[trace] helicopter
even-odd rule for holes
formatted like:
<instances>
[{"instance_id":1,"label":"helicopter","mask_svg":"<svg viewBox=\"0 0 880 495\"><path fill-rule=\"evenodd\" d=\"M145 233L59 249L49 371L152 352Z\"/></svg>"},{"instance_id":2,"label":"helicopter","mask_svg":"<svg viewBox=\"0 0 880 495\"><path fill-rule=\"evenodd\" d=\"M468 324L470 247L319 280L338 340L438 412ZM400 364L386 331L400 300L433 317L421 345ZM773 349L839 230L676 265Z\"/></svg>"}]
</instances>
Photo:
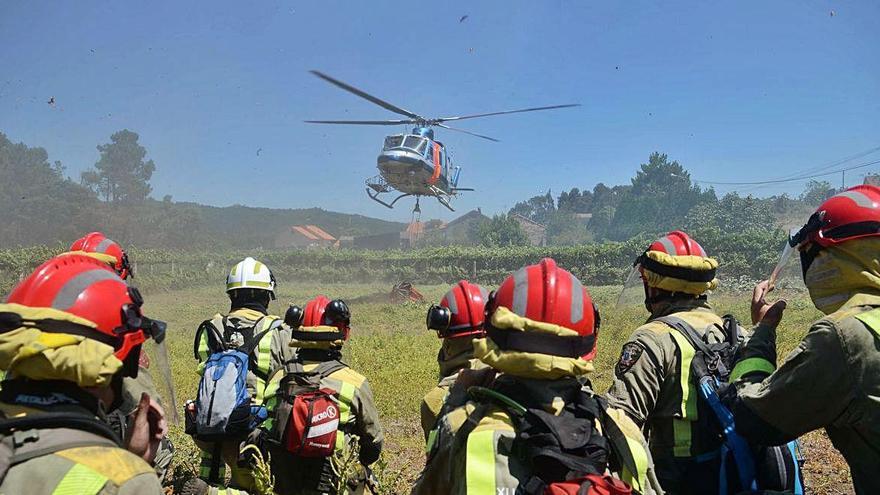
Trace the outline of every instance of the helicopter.
<instances>
[{"instance_id":1,"label":"helicopter","mask_svg":"<svg viewBox=\"0 0 880 495\"><path fill-rule=\"evenodd\" d=\"M386 136L376 164L380 174L365 180L366 191L369 198L391 209L400 199L412 196L416 198L414 213L420 213L419 198L424 196L435 197L441 205L454 212L450 200L461 192L475 190L458 186L462 167L454 165L443 143L435 139L432 127L439 127L499 143L498 139L449 126L446 122L507 114L575 107L580 104L566 104L469 115L435 118L427 118L378 98L348 84L313 69L312 74L342 89L390 111L406 117L406 119L384 120L307 120L303 122L314 124L393 125L414 125L411 132ZM397 192L397 196L389 202L384 195Z\"/></svg>"}]
</instances>

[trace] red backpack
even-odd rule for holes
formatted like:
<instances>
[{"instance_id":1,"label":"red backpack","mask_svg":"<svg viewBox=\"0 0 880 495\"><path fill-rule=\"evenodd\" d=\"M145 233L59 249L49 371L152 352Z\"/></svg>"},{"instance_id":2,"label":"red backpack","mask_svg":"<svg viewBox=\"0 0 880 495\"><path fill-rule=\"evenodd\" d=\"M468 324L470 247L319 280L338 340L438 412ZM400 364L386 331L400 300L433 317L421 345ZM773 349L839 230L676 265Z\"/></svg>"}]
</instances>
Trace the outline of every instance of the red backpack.
<instances>
[{"instance_id":1,"label":"red backpack","mask_svg":"<svg viewBox=\"0 0 880 495\"><path fill-rule=\"evenodd\" d=\"M313 371L305 372L300 361L292 361L285 364L285 375L279 387L278 403L275 411L273 429L269 432L270 442L283 446L285 450L298 457L317 458L329 457L334 453L340 425L339 420L340 406L336 391L320 386L321 380L347 365L334 360L320 363Z\"/></svg>"},{"instance_id":2,"label":"red backpack","mask_svg":"<svg viewBox=\"0 0 880 495\"><path fill-rule=\"evenodd\" d=\"M547 486L544 491L544 495L633 495L632 488L626 483L609 475L598 475L590 474L581 478L553 483Z\"/></svg>"}]
</instances>

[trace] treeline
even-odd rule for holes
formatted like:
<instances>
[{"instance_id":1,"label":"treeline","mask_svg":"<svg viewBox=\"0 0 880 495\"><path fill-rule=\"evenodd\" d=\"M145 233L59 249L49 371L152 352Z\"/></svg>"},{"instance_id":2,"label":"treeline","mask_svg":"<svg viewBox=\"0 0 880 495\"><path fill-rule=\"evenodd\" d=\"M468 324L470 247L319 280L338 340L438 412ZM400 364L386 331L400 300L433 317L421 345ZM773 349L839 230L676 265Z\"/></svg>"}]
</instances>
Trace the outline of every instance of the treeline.
<instances>
[{"instance_id":1,"label":"treeline","mask_svg":"<svg viewBox=\"0 0 880 495\"><path fill-rule=\"evenodd\" d=\"M733 193L718 198L713 188L702 188L691 180L689 172L676 161L670 161L667 155L656 152L650 155L647 163L641 164L630 184L610 187L600 183L590 189L573 188L554 197L551 192L517 203L508 213L519 214L545 226L547 240L550 245L575 245L588 242L611 241L622 241L638 236L656 236L674 229L684 229L699 239L716 237L734 233L775 236L779 229L802 224L817 205L835 193L836 189L826 182L810 181L800 197L789 197L786 193L765 198L743 197Z\"/></svg>"},{"instance_id":2,"label":"treeline","mask_svg":"<svg viewBox=\"0 0 880 495\"><path fill-rule=\"evenodd\" d=\"M66 176L64 167L60 161L51 162L45 149L11 141L0 132L0 209L3 213L0 223L0 247L29 246L70 242L86 232L100 230L127 246L147 248L229 249L274 246L276 236L294 224L318 224L333 235L354 235L400 231L404 225L362 216L328 212L318 208L292 210L253 208L239 205L221 208L173 201L170 195L158 200L151 198L150 178L158 165L147 158L147 150L138 143L139 136L127 129L113 134L108 143L97 146L98 159L93 168L82 172L78 182Z\"/></svg>"}]
</instances>

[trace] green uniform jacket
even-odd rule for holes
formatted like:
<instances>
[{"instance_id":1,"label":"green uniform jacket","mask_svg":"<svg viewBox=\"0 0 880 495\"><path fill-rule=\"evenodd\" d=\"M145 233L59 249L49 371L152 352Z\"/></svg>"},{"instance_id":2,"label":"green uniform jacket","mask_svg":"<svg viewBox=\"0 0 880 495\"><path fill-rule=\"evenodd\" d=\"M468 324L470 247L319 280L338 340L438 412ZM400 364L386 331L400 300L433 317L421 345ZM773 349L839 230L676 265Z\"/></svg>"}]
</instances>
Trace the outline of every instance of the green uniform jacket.
<instances>
[{"instance_id":1,"label":"green uniform jacket","mask_svg":"<svg viewBox=\"0 0 880 495\"><path fill-rule=\"evenodd\" d=\"M718 448L717 442L710 445L699 445L700 435L693 431L697 420L697 395L695 386L690 380L690 359L693 355L692 348L681 334L663 322L650 321L634 331L626 344L615 370L615 376L607 396L610 404L625 411L637 424L649 433L649 443L655 460L672 457L687 458L712 452ZM720 341L724 338L721 328L723 320L713 312L704 301L694 300L677 301L651 318L671 315L686 321L700 334L709 333L709 341Z\"/></svg>"},{"instance_id":2,"label":"green uniform jacket","mask_svg":"<svg viewBox=\"0 0 880 495\"><path fill-rule=\"evenodd\" d=\"M347 366L334 372L321 380L320 387L335 390L339 401L339 432L337 436L336 455L327 459L314 459L296 458L279 449L272 449L271 454L272 471L276 479L276 492L283 495L314 493L309 487L317 485L320 478L332 478L332 483L339 482L332 473L338 473L350 449L356 444L359 448L359 463L367 467L379 459L384 437L372 391L366 378ZM273 429L275 406L279 400L278 389L285 372L281 369L275 372L268 382L264 396L269 418L259 428L267 432ZM338 358L338 354L316 349L302 349L299 355L305 371L312 371L324 360Z\"/></svg>"},{"instance_id":3,"label":"green uniform jacket","mask_svg":"<svg viewBox=\"0 0 880 495\"><path fill-rule=\"evenodd\" d=\"M25 442L38 442L42 439L54 442L71 442L71 448L62 448L52 453L37 456L11 466L0 484L0 495L137 495L164 494L163 490L154 470L145 461L102 436L72 428L52 428L27 430ZM42 411L0 401L0 413L5 418L39 415ZM50 408L52 412L69 411L87 415L87 409L78 406L66 404L57 404ZM3 443L14 444L15 435L5 438Z\"/></svg>"},{"instance_id":4,"label":"green uniform jacket","mask_svg":"<svg viewBox=\"0 0 880 495\"><path fill-rule=\"evenodd\" d=\"M478 405L470 401L453 409L439 420L436 440L429 454L428 461L412 491L412 495L513 495L519 486L530 477L525 464L511 454L515 431L510 417L503 409L491 407L464 442L456 441L456 434ZM614 454L634 457L639 474L617 473L618 477L629 483L642 494L662 493L656 480L646 442L636 426L621 412L609 411L618 427L626 433L627 452ZM521 395L532 397L535 406L542 404L546 409L559 411L564 404L562 397L575 390L592 393L587 386L583 388L574 379L548 380L524 379L501 375L491 388L517 389Z\"/></svg>"},{"instance_id":5,"label":"green uniform jacket","mask_svg":"<svg viewBox=\"0 0 880 495\"><path fill-rule=\"evenodd\" d=\"M279 317L267 314L255 309L239 308L230 312L226 317L230 320L234 319L241 327L254 327L254 336L268 329L251 354L248 378L248 387L257 403L262 402L262 396L267 378L277 370L283 367L284 363L295 356L295 350L289 346L292 337L290 329L285 325L281 325L282 321ZM207 333L203 332L197 346L196 352L201 363L205 362L210 354L209 343ZM223 317L218 314L213 317L213 321L218 321Z\"/></svg>"},{"instance_id":6,"label":"green uniform jacket","mask_svg":"<svg viewBox=\"0 0 880 495\"><path fill-rule=\"evenodd\" d=\"M709 418L701 418L696 385L690 378L691 365L694 349L682 334L668 325L654 319L663 316L674 316L685 321L710 342L721 342L726 337L722 330L723 320L713 312L704 299L676 299L652 316L648 322L635 330L623 348L607 398L611 406L622 409L645 431L661 484L669 493L701 493L705 486L718 484L719 466L717 455L720 445L718 434L710 425Z\"/></svg>"},{"instance_id":7,"label":"green uniform jacket","mask_svg":"<svg viewBox=\"0 0 880 495\"><path fill-rule=\"evenodd\" d=\"M776 362L776 330L759 325L748 345L750 355L737 373L743 378L736 382L736 396L729 398L736 420L737 430L748 439L773 444L781 444L813 430L824 427L833 443L849 464L856 494L880 494L880 367L880 296L860 294L850 299L841 309L814 323L800 343L785 359L778 369L768 376L766 370Z\"/></svg>"}]
</instances>

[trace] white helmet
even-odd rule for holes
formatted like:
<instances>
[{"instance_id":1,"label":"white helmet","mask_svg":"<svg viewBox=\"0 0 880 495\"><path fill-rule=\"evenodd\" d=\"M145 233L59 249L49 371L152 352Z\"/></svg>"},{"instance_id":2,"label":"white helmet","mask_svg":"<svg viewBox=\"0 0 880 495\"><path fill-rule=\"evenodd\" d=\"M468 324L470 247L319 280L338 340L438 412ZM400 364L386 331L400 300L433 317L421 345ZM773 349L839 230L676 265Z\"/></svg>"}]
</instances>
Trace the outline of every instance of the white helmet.
<instances>
[{"instance_id":1,"label":"white helmet","mask_svg":"<svg viewBox=\"0 0 880 495\"><path fill-rule=\"evenodd\" d=\"M275 291L276 281L274 276L267 266L251 257L248 257L243 260L232 267L227 277L226 286L226 292L228 293L234 290L248 288L253 289L266 290L270 292L272 299L275 298L274 289Z\"/></svg>"}]
</instances>

